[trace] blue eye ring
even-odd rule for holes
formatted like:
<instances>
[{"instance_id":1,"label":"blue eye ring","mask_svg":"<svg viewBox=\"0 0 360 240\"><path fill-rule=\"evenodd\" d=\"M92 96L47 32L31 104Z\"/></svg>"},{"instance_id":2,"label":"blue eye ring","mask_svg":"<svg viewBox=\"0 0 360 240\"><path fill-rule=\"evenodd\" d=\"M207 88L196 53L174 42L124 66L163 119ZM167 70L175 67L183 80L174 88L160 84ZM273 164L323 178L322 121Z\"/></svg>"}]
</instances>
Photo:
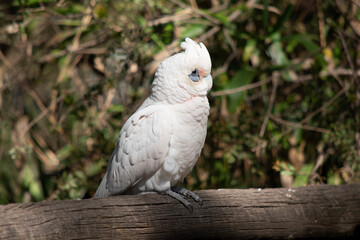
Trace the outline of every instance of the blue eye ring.
<instances>
[{"instance_id":1,"label":"blue eye ring","mask_svg":"<svg viewBox=\"0 0 360 240\"><path fill-rule=\"evenodd\" d=\"M200 70L196 69L192 71L190 75L188 75L190 79L194 82L198 82L200 79L199 71Z\"/></svg>"}]
</instances>

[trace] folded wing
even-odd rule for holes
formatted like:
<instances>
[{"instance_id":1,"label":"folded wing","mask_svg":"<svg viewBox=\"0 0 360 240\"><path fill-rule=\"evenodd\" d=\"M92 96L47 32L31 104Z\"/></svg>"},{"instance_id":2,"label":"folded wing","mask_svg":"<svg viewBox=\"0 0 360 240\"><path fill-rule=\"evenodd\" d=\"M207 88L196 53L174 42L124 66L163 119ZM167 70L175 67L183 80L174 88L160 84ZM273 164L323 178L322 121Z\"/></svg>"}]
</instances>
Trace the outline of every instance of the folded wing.
<instances>
[{"instance_id":1,"label":"folded wing","mask_svg":"<svg viewBox=\"0 0 360 240\"><path fill-rule=\"evenodd\" d=\"M173 117L171 113L160 106L149 106L139 110L126 122L121 131L114 151L109 162L106 174L94 197L105 197L109 195L113 195L120 194L135 185L140 181L149 178L158 171L164 162L168 152L170 143L170 139L173 133Z\"/></svg>"}]
</instances>

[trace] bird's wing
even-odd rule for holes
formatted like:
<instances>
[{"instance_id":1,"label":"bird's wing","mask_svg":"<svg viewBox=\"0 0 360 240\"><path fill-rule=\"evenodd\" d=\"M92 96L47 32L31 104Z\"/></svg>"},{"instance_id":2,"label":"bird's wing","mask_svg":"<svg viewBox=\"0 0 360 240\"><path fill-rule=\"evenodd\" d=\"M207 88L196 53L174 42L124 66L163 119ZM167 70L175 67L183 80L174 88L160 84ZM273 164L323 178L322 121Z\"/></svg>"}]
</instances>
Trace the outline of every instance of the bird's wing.
<instances>
[{"instance_id":1,"label":"bird's wing","mask_svg":"<svg viewBox=\"0 0 360 240\"><path fill-rule=\"evenodd\" d=\"M173 115L162 106L149 106L139 110L127 121L122 129L113 154L109 162L106 177L106 189L113 195L120 194L140 181L150 177L160 168L164 161L169 149L170 139L173 133Z\"/></svg>"}]
</instances>

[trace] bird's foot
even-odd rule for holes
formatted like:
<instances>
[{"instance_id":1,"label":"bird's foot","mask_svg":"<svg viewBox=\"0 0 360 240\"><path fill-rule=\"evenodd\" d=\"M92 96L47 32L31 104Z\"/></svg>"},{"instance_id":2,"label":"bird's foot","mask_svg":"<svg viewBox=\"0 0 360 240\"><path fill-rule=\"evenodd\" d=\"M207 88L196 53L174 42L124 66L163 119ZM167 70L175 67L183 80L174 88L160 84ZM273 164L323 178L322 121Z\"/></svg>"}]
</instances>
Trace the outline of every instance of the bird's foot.
<instances>
[{"instance_id":1,"label":"bird's foot","mask_svg":"<svg viewBox=\"0 0 360 240\"><path fill-rule=\"evenodd\" d=\"M199 203L199 205L203 205L203 201L198 195L191 191L181 187L175 186L171 188L171 190L179 194L180 194L185 197L190 198L191 198L195 201Z\"/></svg>"},{"instance_id":2,"label":"bird's foot","mask_svg":"<svg viewBox=\"0 0 360 240\"><path fill-rule=\"evenodd\" d=\"M180 202L187 208L188 208L191 213L193 211L193 207L192 204L185 198L191 198L195 201L202 205L203 203L202 199L196 194L184 188L179 187L177 186L173 186L175 187L171 187L171 189L165 192L165 193L174 198Z\"/></svg>"}]
</instances>

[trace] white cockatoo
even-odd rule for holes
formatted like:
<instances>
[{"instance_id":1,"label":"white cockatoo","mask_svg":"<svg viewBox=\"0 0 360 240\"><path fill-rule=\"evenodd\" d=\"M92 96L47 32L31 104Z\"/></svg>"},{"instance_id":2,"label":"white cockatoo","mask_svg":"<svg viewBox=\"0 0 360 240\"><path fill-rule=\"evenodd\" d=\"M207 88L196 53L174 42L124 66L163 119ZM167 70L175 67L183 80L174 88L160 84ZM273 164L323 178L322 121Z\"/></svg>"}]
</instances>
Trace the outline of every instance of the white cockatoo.
<instances>
[{"instance_id":1,"label":"white cockatoo","mask_svg":"<svg viewBox=\"0 0 360 240\"><path fill-rule=\"evenodd\" d=\"M183 197L190 197L202 205L202 201L195 193L177 186L193 168L203 147L206 135L209 106L207 95L212 86L211 67L211 61L210 56L206 48L202 43L199 44L187 37L180 45L184 51L176 54L163 61L156 71L150 95L139 108L126 122L120 132L115 149L109 161L105 175L96 192L94 197L104 197L121 194L135 194L152 191L168 194L182 203L191 210L193 206Z\"/></svg>"}]
</instances>

